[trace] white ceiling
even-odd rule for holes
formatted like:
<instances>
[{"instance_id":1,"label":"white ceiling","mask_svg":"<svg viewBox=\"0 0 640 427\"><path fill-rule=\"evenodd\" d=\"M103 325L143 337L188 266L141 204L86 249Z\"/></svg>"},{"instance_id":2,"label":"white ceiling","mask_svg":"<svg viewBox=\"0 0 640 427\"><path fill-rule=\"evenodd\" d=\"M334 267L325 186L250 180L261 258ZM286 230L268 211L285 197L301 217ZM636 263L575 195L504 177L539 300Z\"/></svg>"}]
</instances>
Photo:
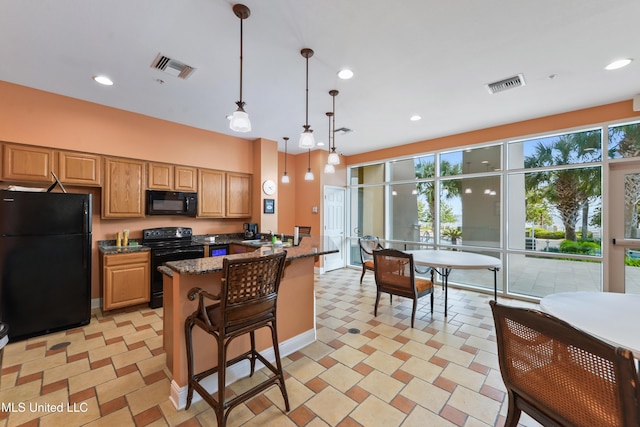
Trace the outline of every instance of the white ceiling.
<instances>
[{"instance_id":1,"label":"white ceiling","mask_svg":"<svg viewBox=\"0 0 640 427\"><path fill-rule=\"evenodd\" d=\"M262 137L278 141L281 152L284 148L282 137L290 136L289 152L300 152L296 144L305 120L305 60L300 54L301 48L312 48L316 53L309 61L309 121L317 140L326 141L329 131L326 112L331 110L331 88L341 91L336 98L336 128L349 127L355 132L335 138L338 151L348 155L632 98L640 92L640 0L386 0L243 0L252 13L244 23L244 101L252 122L253 131L242 135L229 131L226 115L233 111L239 96L239 20L232 11L232 2L220 0L3 0L0 4L0 80L31 87L200 128L251 139ZM197 68L185 81L150 67L158 52ZM491 96L484 85L523 72L527 85ZM604 71L605 64L623 57L636 58L630 66L614 71ZM90 77L104 73L116 82L111 88L98 85ZM350 67L356 75L349 82L338 79L335 73L343 67ZM424 117L420 122L408 121L413 113Z\"/></svg>"}]
</instances>

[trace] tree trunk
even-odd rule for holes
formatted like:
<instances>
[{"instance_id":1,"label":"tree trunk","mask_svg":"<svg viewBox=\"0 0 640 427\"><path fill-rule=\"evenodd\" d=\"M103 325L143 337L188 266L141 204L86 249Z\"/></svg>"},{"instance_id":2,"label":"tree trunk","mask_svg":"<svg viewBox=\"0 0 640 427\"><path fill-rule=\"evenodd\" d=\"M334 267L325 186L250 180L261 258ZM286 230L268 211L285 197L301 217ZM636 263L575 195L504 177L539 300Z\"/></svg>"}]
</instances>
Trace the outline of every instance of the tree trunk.
<instances>
[{"instance_id":1,"label":"tree trunk","mask_svg":"<svg viewBox=\"0 0 640 427\"><path fill-rule=\"evenodd\" d=\"M581 240L587 240L588 238L588 225L589 205L589 201L585 200L582 205L582 225L581 229L582 235Z\"/></svg>"}]
</instances>

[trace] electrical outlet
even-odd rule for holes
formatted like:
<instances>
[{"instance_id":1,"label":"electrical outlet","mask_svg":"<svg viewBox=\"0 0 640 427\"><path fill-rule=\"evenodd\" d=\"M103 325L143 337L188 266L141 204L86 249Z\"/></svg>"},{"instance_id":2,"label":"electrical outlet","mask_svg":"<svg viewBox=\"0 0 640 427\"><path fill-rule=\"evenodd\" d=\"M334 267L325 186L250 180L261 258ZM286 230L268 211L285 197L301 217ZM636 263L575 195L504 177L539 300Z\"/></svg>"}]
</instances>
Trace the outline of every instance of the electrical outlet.
<instances>
[{"instance_id":1,"label":"electrical outlet","mask_svg":"<svg viewBox=\"0 0 640 427\"><path fill-rule=\"evenodd\" d=\"M318 206L313 206L312 209L312 213L318 213Z\"/></svg>"}]
</instances>

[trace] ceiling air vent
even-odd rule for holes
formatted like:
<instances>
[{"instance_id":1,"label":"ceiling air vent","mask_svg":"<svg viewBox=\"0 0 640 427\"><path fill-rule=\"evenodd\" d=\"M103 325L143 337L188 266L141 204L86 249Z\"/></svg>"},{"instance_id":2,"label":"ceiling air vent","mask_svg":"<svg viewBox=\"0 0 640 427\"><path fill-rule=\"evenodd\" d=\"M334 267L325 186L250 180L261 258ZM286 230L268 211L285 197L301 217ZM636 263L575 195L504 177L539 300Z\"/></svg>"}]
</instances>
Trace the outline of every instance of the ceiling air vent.
<instances>
[{"instance_id":1,"label":"ceiling air vent","mask_svg":"<svg viewBox=\"0 0 640 427\"><path fill-rule=\"evenodd\" d=\"M165 72L171 75L184 79L188 78L195 70L195 68L187 65L179 61L170 58L163 55L159 53L154 60L151 65L151 67Z\"/></svg>"},{"instance_id":2,"label":"ceiling air vent","mask_svg":"<svg viewBox=\"0 0 640 427\"><path fill-rule=\"evenodd\" d=\"M492 94L500 92L525 85L524 77L523 74L518 74L518 75L495 82L487 84L486 86L490 94Z\"/></svg>"},{"instance_id":3,"label":"ceiling air vent","mask_svg":"<svg viewBox=\"0 0 640 427\"><path fill-rule=\"evenodd\" d=\"M353 132L352 129L346 128L347 127L343 127L336 129L333 131L339 135L344 135L348 133Z\"/></svg>"}]
</instances>

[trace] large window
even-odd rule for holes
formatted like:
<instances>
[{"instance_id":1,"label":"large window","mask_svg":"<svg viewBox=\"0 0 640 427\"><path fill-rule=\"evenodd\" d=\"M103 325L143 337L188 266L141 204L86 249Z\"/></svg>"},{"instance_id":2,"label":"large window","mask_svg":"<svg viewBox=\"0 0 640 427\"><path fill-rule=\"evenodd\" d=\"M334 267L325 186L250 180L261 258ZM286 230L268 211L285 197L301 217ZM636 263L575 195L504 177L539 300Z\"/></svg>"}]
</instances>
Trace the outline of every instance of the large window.
<instances>
[{"instance_id":1,"label":"large window","mask_svg":"<svg viewBox=\"0 0 640 427\"><path fill-rule=\"evenodd\" d=\"M507 293L539 298L550 293L573 290L602 291L602 206L603 166L610 159L640 156L640 122L563 133L508 141L433 153L352 168L350 185L352 209L352 239L367 234L379 236L388 247L406 248L425 247L481 253L501 258L504 264L498 287L505 283ZM459 284L492 289L493 276L476 271L459 271L451 273L451 281Z\"/></svg>"}]
</instances>

